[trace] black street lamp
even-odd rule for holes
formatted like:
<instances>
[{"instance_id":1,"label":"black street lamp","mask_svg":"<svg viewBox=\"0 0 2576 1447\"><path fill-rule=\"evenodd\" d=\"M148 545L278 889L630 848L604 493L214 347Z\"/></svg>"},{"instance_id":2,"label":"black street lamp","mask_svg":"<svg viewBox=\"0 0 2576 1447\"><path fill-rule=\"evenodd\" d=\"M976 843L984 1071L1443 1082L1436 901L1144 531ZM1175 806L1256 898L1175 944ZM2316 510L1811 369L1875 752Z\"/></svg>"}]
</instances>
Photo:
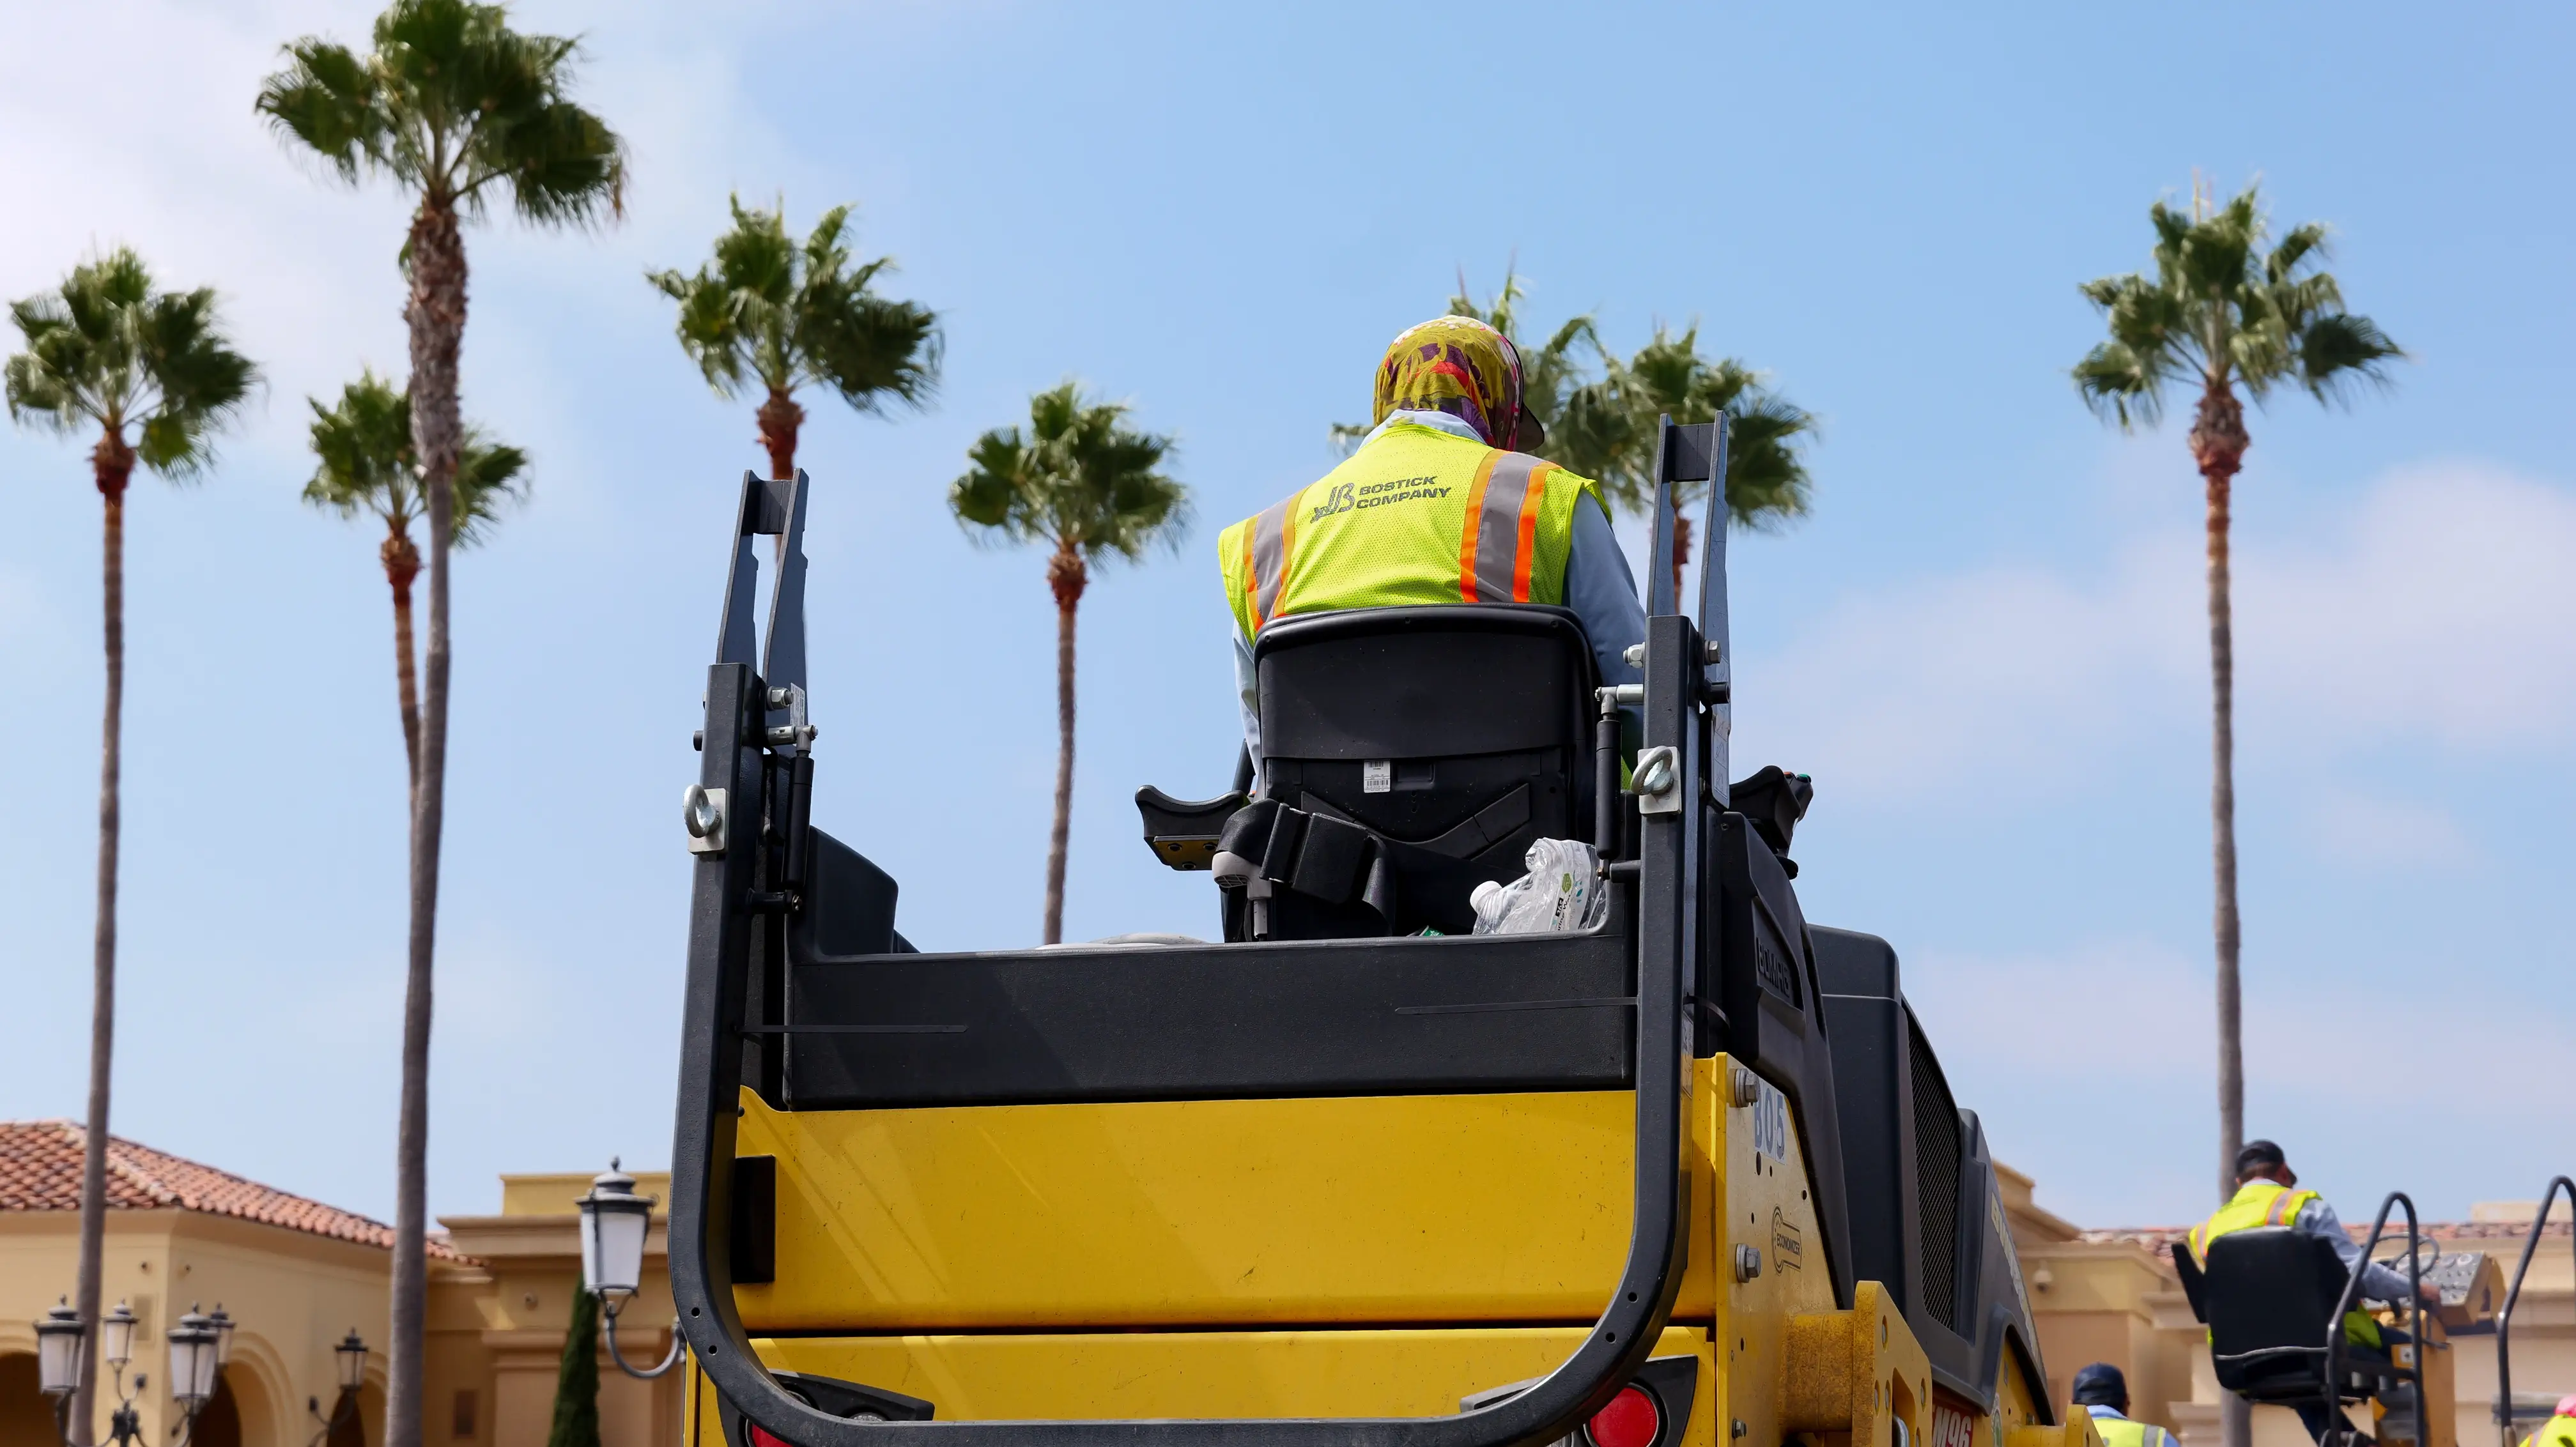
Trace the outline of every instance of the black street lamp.
<instances>
[{"instance_id":1,"label":"black street lamp","mask_svg":"<svg viewBox=\"0 0 2576 1447\"><path fill-rule=\"evenodd\" d=\"M219 1301L216 1308L210 1315L209 1321L216 1333L215 1355L217 1368L228 1367L236 1324Z\"/></svg>"},{"instance_id":2,"label":"black street lamp","mask_svg":"<svg viewBox=\"0 0 2576 1447\"><path fill-rule=\"evenodd\" d=\"M192 1424L197 1414L216 1393L218 1383L220 1334L212 1319L202 1314L193 1305L166 1334L170 1361L169 1381L172 1394Z\"/></svg>"},{"instance_id":3,"label":"black street lamp","mask_svg":"<svg viewBox=\"0 0 2576 1447\"><path fill-rule=\"evenodd\" d=\"M172 1395L185 1416L174 1447L188 1447L199 1412L217 1392L221 1367L228 1354L232 1323L219 1307L216 1317L201 1316L193 1307L165 1334L170 1354ZM85 1325L65 1300L34 1325L39 1344L39 1384L41 1393L54 1399L58 1440L66 1447L86 1447L74 1434L69 1414L84 1371ZM100 1322L102 1356L114 1374L112 1381L117 1402L107 1443L125 1447L144 1441L135 1399L148 1387L148 1375L137 1372L128 1383L125 1374L139 1321L123 1301Z\"/></svg>"},{"instance_id":4,"label":"black street lamp","mask_svg":"<svg viewBox=\"0 0 2576 1447\"><path fill-rule=\"evenodd\" d=\"M685 1346L675 1322L668 1354L658 1366L643 1370L624 1362L616 1338L616 1319L624 1304L639 1288L645 1244L654 1200L634 1194L635 1179L622 1171L613 1156L610 1171L595 1177L590 1191L575 1202L580 1211L583 1276L587 1288L600 1304L602 1334L614 1365L631 1377L650 1380L671 1371L685 1355Z\"/></svg>"},{"instance_id":5,"label":"black street lamp","mask_svg":"<svg viewBox=\"0 0 2576 1447\"><path fill-rule=\"evenodd\" d=\"M366 1363L370 1350L353 1326L342 1341L334 1347L338 1392L332 1412L326 1417L320 1410L318 1397L308 1397L308 1413L320 1426L311 1440L317 1447L357 1412L359 1393L364 1384Z\"/></svg>"}]
</instances>

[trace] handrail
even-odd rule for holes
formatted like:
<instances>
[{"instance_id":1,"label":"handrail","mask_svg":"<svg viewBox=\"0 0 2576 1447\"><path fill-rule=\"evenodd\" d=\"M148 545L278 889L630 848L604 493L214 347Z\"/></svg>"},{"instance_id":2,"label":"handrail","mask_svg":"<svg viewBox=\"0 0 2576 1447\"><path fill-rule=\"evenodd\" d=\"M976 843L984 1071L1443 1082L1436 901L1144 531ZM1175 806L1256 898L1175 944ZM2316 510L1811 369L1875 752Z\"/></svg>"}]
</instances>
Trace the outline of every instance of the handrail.
<instances>
[{"instance_id":1,"label":"handrail","mask_svg":"<svg viewBox=\"0 0 2576 1447\"><path fill-rule=\"evenodd\" d=\"M2361 1253L2362 1268L2351 1271L2328 1324L2326 1402L2329 1415L2339 1417L2345 1342L2344 1317L2354 1309L2372 1251L2380 1244L2391 1207L2401 1204L2405 1207L2408 1247L2409 1320L2414 1324L2414 1364L2408 1373L2414 1385L2414 1447L2425 1447L2428 1442L2424 1374L2430 1343L2425 1340L2421 1291L2420 1235L2416 1209L2408 1195L2394 1190L2381 1203Z\"/></svg>"},{"instance_id":2,"label":"handrail","mask_svg":"<svg viewBox=\"0 0 2576 1447\"><path fill-rule=\"evenodd\" d=\"M1562 1436L1613 1397L1651 1352L1679 1289L1687 1251L1688 1177L1683 1167L1689 1058L1684 1009L1690 924L1697 911L1696 837L1707 818L1697 807L1645 819L1641 831L1635 1056L1635 1184L1629 1254L1608 1306L1572 1356L1527 1392L1472 1412L1438 1418L871 1422L828 1416L784 1389L759 1362L735 1306L730 1257L731 1178L741 1090L745 988L764 870L775 871L762 827L774 768L765 754L768 687L750 668L748 626L733 615L753 595L751 534L773 519L785 555L795 555L804 512L801 495L763 512L759 480L748 476L718 661L709 671L700 788L723 796L733 846L695 854L669 1248L677 1325L714 1390L750 1422L795 1447L890 1447L907 1434L926 1434L959 1447L1503 1447L1533 1447ZM1650 619L1645 669L1646 744L1672 746L1686 762L1699 758L1706 721L1696 686L1704 650L1689 619L1673 614Z\"/></svg>"},{"instance_id":3,"label":"handrail","mask_svg":"<svg viewBox=\"0 0 2576 1447\"><path fill-rule=\"evenodd\" d=\"M2563 1174L2550 1180L2522 1250L2502 1308L2496 1322L2496 1353L2498 1384L2492 1413L2500 1428L2500 1447L2515 1447L2515 1429L2510 1382L2510 1331L2512 1315L2556 1197L2563 1187L2569 1196L2572 1209L2576 1209L2576 1181Z\"/></svg>"}]
</instances>

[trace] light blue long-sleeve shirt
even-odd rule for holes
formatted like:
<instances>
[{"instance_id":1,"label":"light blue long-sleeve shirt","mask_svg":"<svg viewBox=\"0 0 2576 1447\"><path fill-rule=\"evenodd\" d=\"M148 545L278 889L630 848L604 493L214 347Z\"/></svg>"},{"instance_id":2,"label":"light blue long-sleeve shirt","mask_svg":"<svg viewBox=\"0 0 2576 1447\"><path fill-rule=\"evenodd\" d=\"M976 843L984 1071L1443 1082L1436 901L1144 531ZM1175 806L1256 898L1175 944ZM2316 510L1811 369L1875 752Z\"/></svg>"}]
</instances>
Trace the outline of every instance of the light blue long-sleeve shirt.
<instances>
[{"instance_id":1,"label":"light blue long-sleeve shirt","mask_svg":"<svg viewBox=\"0 0 2576 1447\"><path fill-rule=\"evenodd\" d=\"M2405 1276L2384 1265L2365 1261L2361 1245L2350 1235L2331 1206L2320 1196L2303 1206L2291 1223L2294 1232L2327 1240L2348 1271L2360 1274L2362 1296L2391 1303L2407 1303L2415 1298Z\"/></svg>"},{"instance_id":2,"label":"light blue long-sleeve shirt","mask_svg":"<svg viewBox=\"0 0 2576 1447\"><path fill-rule=\"evenodd\" d=\"M2153 1423L2142 1424L2144 1447L2166 1447L2173 1440L2170 1434ZM2085 1408L2088 1415L2096 1420L2110 1420L2121 1421L2130 1420L2116 1408L2100 1404L2087 1404Z\"/></svg>"},{"instance_id":3,"label":"light blue long-sleeve shirt","mask_svg":"<svg viewBox=\"0 0 2576 1447\"><path fill-rule=\"evenodd\" d=\"M1595 655L1601 683L1606 686L1641 682L1642 672L1625 661L1628 648L1645 640L1645 618L1634 575L1606 515L1599 508L1577 507L1564 584L1564 605L1577 616ZM1246 747L1258 780L1262 761L1257 678L1250 646L1238 630L1233 630L1234 669ZM1482 443L1484 439L1465 421L1438 411L1396 410L1367 434L1359 445L1364 448L1398 422L1436 429Z\"/></svg>"}]
</instances>

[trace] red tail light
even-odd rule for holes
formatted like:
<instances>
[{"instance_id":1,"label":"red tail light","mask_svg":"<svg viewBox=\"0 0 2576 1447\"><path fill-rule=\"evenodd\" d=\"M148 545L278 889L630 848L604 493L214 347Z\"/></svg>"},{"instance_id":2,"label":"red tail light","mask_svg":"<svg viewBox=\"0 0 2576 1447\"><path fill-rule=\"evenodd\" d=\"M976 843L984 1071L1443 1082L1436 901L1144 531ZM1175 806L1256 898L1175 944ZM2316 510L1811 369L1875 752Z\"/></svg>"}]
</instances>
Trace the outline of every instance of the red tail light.
<instances>
[{"instance_id":1,"label":"red tail light","mask_svg":"<svg viewBox=\"0 0 2576 1447\"><path fill-rule=\"evenodd\" d=\"M752 1447L790 1447L792 1446L756 1424L749 1424L749 1436Z\"/></svg>"},{"instance_id":2,"label":"red tail light","mask_svg":"<svg viewBox=\"0 0 2576 1447\"><path fill-rule=\"evenodd\" d=\"M1653 1396L1639 1386L1632 1385L1622 1389L1610 1402L1590 1419L1586 1430L1593 1447L1652 1447L1661 1429L1660 1410Z\"/></svg>"}]
</instances>

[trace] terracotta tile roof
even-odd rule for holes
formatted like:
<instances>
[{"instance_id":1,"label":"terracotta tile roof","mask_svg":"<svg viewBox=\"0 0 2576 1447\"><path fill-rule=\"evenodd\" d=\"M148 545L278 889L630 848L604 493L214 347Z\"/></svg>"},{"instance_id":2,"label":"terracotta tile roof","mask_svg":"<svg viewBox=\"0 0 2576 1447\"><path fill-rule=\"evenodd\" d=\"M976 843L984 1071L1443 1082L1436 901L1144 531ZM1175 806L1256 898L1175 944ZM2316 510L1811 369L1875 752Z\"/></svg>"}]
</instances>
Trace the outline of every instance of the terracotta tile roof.
<instances>
[{"instance_id":1,"label":"terracotta tile roof","mask_svg":"<svg viewBox=\"0 0 2576 1447\"><path fill-rule=\"evenodd\" d=\"M2424 1222L2419 1230L2425 1239L2439 1241L2520 1241L2529 1235L2529 1222L2432 1222ZM2157 1226L2083 1230L2078 1238L2089 1243L2134 1243L2159 1254L2186 1237L2189 1226ZM2543 1228L2543 1237L2564 1239L2574 1234L2568 1221L2552 1221ZM2383 1238L2383 1245L2405 1243L2403 1218L2392 1221ZM2347 1233L2357 1241L2367 1240L2369 1224L2346 1222Z\"/></svg>"},{"instance_id":2,"label":"terracotta tile roof","mask_svg":"<svg viewBox=\"0 0 2576 1447\"><path fill-rule=\"evenodd\" d=\"M111 1136L107 1160L107 1196L109 1209L175 1208L231 1217L390 1250L394 1240L394 1229L375 1220L275 1189L211 1167ZM79 1207L86 1130L78 1122L52 1121L0 1122L0 1211L76 1211ZM432 1235L426 1246L432 1259L468 1261L445 1240Z\"/></svg>"}]
</instances>

